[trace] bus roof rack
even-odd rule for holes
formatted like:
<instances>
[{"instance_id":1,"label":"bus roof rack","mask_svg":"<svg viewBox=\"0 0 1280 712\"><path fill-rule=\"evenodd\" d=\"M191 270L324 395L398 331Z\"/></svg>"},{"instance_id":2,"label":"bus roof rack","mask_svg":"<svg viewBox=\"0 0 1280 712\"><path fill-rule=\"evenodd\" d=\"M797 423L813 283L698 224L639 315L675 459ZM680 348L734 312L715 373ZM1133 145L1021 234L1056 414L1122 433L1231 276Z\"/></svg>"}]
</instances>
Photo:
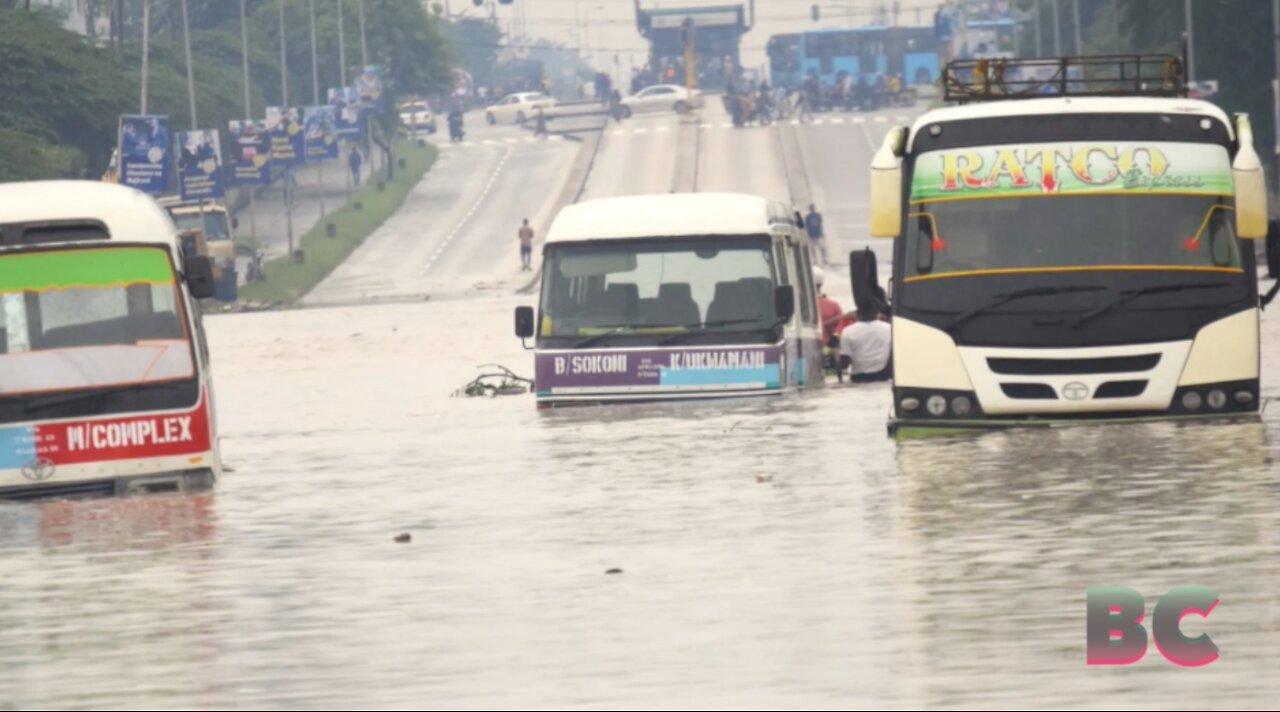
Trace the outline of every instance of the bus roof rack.
<instances>
[{"instance_id":1,"label":"bus roof rack","mask_svg":"<svg viewBox=\"0 0 1280 712\"><path fill-rule=\"evenodd\" d=\"M1078 97L1121 96L1187 97L1188 93L1184 62L1173 54L1129 54L1076 57L960 59L949 62L943 74L943 99L949 102L995 101L1058 96Z\"/></svg>"}]
</instances>

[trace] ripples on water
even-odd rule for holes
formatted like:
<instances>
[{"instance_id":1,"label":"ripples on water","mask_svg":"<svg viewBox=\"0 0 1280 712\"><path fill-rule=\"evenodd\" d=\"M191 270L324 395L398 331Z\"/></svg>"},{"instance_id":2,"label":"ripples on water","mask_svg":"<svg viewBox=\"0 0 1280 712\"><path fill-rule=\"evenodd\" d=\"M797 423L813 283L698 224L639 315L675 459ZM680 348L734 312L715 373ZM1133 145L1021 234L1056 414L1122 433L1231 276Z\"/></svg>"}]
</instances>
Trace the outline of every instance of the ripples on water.
<instances>
[{"instance_id":1,"label":"ripples on water","mask_svg":"<svg viewBox=\"0 0 1280 712\"><path fill-rule=\"evenodd\" d=\"M1207 426L1159 424L1004 433L897 445L885 437L887 386L849 386L783 399L536 411L530 397L449 399L482 363L498 361L530 374L531 360L510 337L510 299L469 301L210 318L225 460L233 467L213 495L0 506L0 707L664 707L1146 707L1267 706L1277 700L1277 499L1274 413L1261 423ZM1130 585L1153 602L1173 586L1196 583L1218 589L1223 601L1208 621L1187 620L1187 633L1211 632L1223 659L1203 670L1176 669L1153 650L1132 669L1095 669L1084 665L1084 590L1093 585ZM1269 368L1265 393L1280 394L1280 372ZM400 531L413 534L411 544L391 543Z\"/></svg>"}]
</instances>

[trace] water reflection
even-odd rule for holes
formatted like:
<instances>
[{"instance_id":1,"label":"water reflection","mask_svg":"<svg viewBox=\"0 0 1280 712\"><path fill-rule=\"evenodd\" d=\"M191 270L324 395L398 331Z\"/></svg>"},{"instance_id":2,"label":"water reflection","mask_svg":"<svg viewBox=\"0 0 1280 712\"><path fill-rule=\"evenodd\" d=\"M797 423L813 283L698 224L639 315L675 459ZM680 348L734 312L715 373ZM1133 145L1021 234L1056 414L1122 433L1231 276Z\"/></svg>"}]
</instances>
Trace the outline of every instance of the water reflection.
<instances>
[{"instance_id":1,"label":"water reflection","mask_svg":"<svg viewBox=\"0 0 1280 712\"><path fill-rule=\"evenodd\" d=\"M210 318L225 455L235 468L209 497L0 507L0 706L49 707L740 707L1090 706L1104 698L1111 707L1263 706L1280 692L1268 670L1280 653L1274 460L1277 437L1272 421L1218 426L1145 425L995 433L960 439L894 443L884 433L890 391L882 384L837 387L789 397L538 411L531 397L449 399L480 363L498 362L527 373L531 359L508 334L511 299ZM1084 665L1084 590L1093 585L1130 585L1153 601L1170 588L1190 582L1216 587L1224 601L1204 625L1224 652L1221 662L1188 675L1155 657L1127 670L1092 670Z\"/></svg>"}]
</instances>

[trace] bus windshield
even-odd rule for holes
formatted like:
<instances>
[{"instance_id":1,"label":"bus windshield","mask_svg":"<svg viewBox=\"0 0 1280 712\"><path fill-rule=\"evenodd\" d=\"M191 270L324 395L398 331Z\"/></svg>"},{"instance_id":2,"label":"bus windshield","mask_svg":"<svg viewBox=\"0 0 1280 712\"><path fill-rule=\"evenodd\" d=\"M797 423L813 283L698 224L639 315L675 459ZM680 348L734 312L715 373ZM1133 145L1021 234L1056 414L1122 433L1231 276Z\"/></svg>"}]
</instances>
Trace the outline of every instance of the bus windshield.
<instances>
[{"instance_id":1,"label":"bus windshield","mask_svg":"<svg viewBox=\"0 0 1280 712\"><path fill-rule=\"evenodd\" d=\"M1224 147L1209 145L1113 144L1091 146L1047 145L1035 147L997 147L926 153L916 160L907 230L906 281L1009 272L1129 269L1243 273L1232 213L1230 160Z\"/></svg>"},{"instance_id":2,"label":"bus windshield","mask_svg":"<svg viewBox=\"0 0 1280 712\"><path fill-rule=\"evenodd\" d=\"M132 386L194 379L196 369L175 276L167 252L158 248L123 247L29 252L0 255L0 398L58 392Z\"/></svg>"},{"instance_id":3,"label":"bus windshield","mask_svg":"<svg viewBox=\"0 0 1280 712\"><path fill-rule=\"evenodd\" d=\"M547 251L543 284L541 337L574 339L599 335L650 336L696 331L719 334L771 330L775 325L774 306L775 267L769 237L745 238L691 238L551 245Z\"/></svg>"}]
</instances>

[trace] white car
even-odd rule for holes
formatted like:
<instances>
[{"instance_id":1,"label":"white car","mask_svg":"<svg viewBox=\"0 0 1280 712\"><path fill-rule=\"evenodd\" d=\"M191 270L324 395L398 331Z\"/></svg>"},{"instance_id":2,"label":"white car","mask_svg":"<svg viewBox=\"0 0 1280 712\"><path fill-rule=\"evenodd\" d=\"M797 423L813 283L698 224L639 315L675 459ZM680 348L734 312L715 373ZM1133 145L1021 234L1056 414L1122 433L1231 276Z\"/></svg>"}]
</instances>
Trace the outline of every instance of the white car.
<instances>
[{"instance_id":1,"label":"white car","mask_svg":"<svg viewBox=\"0 0 1280 712\"><path fill-rule=\"evenodd\" d=\"M429 133L435 133L437 129L437 124L433 113L426 102L413 102L400 106L400 118L402 123L411 131L425 130Z\"/></svg>"},{"instance_id":2,"label":"white car","mask_svg":"<svg viewBox=\"0 0 1280 712\"><path fill-rule=\"evenodd\" d=\"M536 118L539 109L549 114L558 104L556 100L542 93L527 92L511 94L504 97L486 111L486 120L491 125L498 123L513 123L522 124L529 120Z\"/></svg>"},{"instance_id":3,"label":"white car","mask_svg":"<svg viewBox=\"0 0 1280 712\"><path fill-rule=\"evenodd\" d=\"M621 99L621 113L624 118L628 117L635 113L670 111L682 113L697 102L702 92L695 90L691 93L686 87L678 85L656 85L647 88L631 96Z\"/></svg>"}]
</instances>

